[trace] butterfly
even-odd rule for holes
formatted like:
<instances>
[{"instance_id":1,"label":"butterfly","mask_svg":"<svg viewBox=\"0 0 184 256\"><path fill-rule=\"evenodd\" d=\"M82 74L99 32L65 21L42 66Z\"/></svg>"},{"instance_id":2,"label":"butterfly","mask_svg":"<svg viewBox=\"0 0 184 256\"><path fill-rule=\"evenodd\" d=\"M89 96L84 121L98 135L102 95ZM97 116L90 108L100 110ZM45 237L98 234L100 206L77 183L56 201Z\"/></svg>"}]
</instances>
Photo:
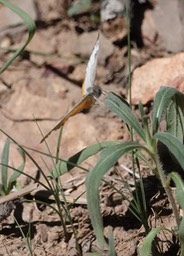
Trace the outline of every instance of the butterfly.
<instances>
[{"instance_id":1,"label":"butterfly","mask_svg":"<svg viewBox=\"0 0 184 256\"><path fill-rule=\"evenodd\" d=\"M82 99L76 104L74 106L71 110L67 112L55 126L43 137L40 143L41 143L54 131L58 129L64 125L69 118L86 109L90 108L95 102L97 98L99 98L102 92L99 86L94 86L94 82L96 74L97 63L98 59L99 47L99 33L95 44L91 54L87 65L85 77L84 81L82 85Z\"/></svg>"}]
</instances>

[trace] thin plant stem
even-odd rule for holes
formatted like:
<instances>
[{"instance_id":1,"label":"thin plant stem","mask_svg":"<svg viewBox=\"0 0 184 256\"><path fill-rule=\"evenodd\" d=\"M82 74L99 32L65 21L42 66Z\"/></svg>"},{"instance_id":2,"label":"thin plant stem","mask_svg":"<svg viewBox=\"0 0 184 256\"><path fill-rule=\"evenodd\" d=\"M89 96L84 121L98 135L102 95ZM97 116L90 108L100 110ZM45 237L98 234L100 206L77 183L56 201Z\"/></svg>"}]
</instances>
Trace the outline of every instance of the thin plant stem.
<instances>
[{"instance_id":1,"label":"thin plant stem","mask_svg":"<svg viewBox=\"0 0 184 256\"><path fill-rule=\"evenodd\" d=\"M130 105L131 110L132 108L132 99L131 82L131 38L130 33L131 29L130 18L131 7L129 3L128 6L126 8L126 13L127 29L127 36L128 52L128 101Z\"/></svg>"}]
</instances>

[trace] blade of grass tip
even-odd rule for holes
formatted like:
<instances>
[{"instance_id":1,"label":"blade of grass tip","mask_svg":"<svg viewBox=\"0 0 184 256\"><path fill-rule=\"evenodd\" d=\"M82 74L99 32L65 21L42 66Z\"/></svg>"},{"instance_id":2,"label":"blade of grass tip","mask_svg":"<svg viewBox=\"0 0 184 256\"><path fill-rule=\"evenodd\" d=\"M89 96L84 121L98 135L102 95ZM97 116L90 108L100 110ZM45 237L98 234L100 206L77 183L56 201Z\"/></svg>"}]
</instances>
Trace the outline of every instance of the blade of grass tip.
<instances>
[{"instance_id":1,"label":"blade of grass tip","mask_svg":"<svg viewBox=\"0 0 184 256\"><path fill-rule=\"evenodd\" d=\"M8 168L9 156L10 140L8 137L4 145L2 153L1 161L3 165L1 167L1 178L2 184L3 186L5 191L7 191L8 185Z\"/></svg>"},{"instance_id":2,"label":"blade of grass tip","mask_svg":"<svg viewBox=\"0 0 184 256\"><path fill-rule=\"evenodd\" d=\"M25 167L25 158L26 160L25 156L25 152L19 148L18 147L18 151L22 157L23 161L17 169L17 171L14 171L9 180L9 186L11 186L11 185L15 180L16 182L16 180L22 173Z\"/></svg>"},{"instance_id":3,"label":"blade of grass tip","mask_svg":"<svg viewBox=\"0 0 184 256\"><path fill-rule=\"evenodd\" d=\"M53 167L56 168L56 165L54 161L54 158L57 160L57 158L58 157L53 157L51 151L47 142L47 140L44 141L44 142L48 151L49 154L48 155L52 160ZM34 117L36 124L39 130L41 135L42 135L43 138L44 136L44 135L37 121L36 122L36 118Z\"/></svg>"},{"instance_id":4,"label":"blade of grass tip","mask_svg":"<svg viewBox=\"0 0 184 256\"><path fill-rule=\"evenodd\" d=\"M79 0L81 1L76 0L78 1L73 1L73 3L69 9L67 11L68 16L71 17L75 15L77 15L81 13L81 10L86 10L90 8L91 4L92 1L90 0Z\"/></svg>"},{"instance_id":5,"label":"blade of grass tip","mask_svg":"<svg viewBox=\"0 0 184 256\"><path fill-rule=\"evenodd\" d=\"M105 106L108 108L118 116L129 126L134 129L139 136L144 140L142 141L146 141L146 137L143 129L141 125L134 114L127 102L122 98L114 93L110 92L109 92L106 97L105 100Z\"/></svg>"},{"instance_id":6,"label":"blade of grass tip","mask_svg":"<svg viewBox=\"0 0 184 256\"><path fill-rule=\"evenodd\" d=\"M170 87L162 86L158 92L157 91L156 96L154 102L152 114L152 135L154 135L158 130L162 115L164 114L168 106L171 102L171 100L178 92L176 88Z\"/></svg>"},{"instance_id":7,"label":"blade of grass tip","mask_svg":"<svg viewBox=\"0 0 184 256\"><path fill-rule=\"evenodd\" d=\"M58 163L59 159L60 148L62 136L63 126L62 126L60 130L57 143L56 154L56 165Z\"/></svg>"},{"instance_id":8,"label":"blade of grass tip","mask_svg":"<svg viewBox=\"0 0 184 256\"><path fill-rule=\"evenodd\" d=\"M0 4L1 3L10 9L18 15L23 20L26 25L28 29L28 33L29 33L28 37L26 41L23 45L22 47L15 51L15 52L6 63L2 66L0 70L0 74L6 70L8 66L12 63L15 58L21 54L21 53L29 43L31 40L35 32L36 28L36 26L34 22L30 16L24 11L15 5L11 3L6 0L0 0Z\"/></svg>"},{"instance_id":9,"label":"blade of grass tip","mask_svg":"<svg viewBox=\"0 0 184 256\"><path fill-rule=\"evenodd\" d=\"M156 236L161 230L165 230L165 229L161 227L156 227L158 228L153 228L145 238L144 237L143 244L139 247L138 251L138 255L141 256L148 256L152 255L152 244Z\"/></svg>"},{"instance_id":10,"label":"blade of grass tip","mask_svg":"<svg viewBox=\"0 0 184 256\"><path fill-rule=\"evenodd\" d=\"M45 175L44 171L42 174L50 189L50 191L52 191L54 195L55 193L54 194L55 189L54 184L52 184L52 180L48 179L50 178L46 176L48 175ZM49 173L50 169L43 157L41 157L42 160L46 167Z\"/></svg>"}]
</instances>

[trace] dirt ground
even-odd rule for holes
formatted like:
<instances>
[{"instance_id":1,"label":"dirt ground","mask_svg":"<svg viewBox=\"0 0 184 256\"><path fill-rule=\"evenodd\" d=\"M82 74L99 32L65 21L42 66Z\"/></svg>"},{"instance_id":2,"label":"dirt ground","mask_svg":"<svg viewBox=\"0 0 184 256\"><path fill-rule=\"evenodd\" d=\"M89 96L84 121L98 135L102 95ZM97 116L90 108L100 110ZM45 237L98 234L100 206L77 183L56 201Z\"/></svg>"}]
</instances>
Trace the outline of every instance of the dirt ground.
<instances>
[{"instance_id":1,"label":"dirt ground","mask_svg":"<svg viewBox=\"0 0 184 256\"><path fill-rule=\"evenodd\" d=\"M48 1L35 1L38 18L36 20L37 30L33 39L26 49L25 53L18 57L12 64L1 76L0 85L1 113L0 118L1 128L19 143L35 150L47 152L46 146L39 143L42 137L39 131L38 126L39 125L45 134L65 112L71 106L81 98L81 86L84 78L86 64L96 39L99 30L101 30L101 40L100 53L95 83L101 87L103 91L112 91L127 99L128 56L127 43L127 30L125 18L117 17L110 22L100 23L99 16L100 6L97 0L92 6L90 10L81 11L79 15L68 17L66 13L72 1ZM26 241L30 241L32 251L34 256L60 256L64 255L73 256L78 255L76 249L76 242L70 222L66 218L67 237L58 215L49 207L40 206L26 201L27 199L47 200L39 187L35 193L15 203L13 211L10 216L1 222L0 235L0 255L30 255ZM118 193L113 190L112 184L130 198L125 182L134 190L131 168L131 156L124 156L106 176L100 190L101 200L101 210L104 222L105 236L108 237L110 228L112 228L117 256L133 256L138 255L137 250L145 235L144 227L131 213L128 202L120 197ZM66 159L85 147L98 142L116 140L126 141L130 138L127 126L104 106L103 100L99 100L90 110L72 117L64 126L60 148L60 157ZM89 252L97 252L101 255L109 255L108 250L100 251L89 218L85 194L85 183L86 171L75 167L71 172L65 174L60 178L67 198L71 202L80 195L79 200L75 203L70 204L70 211L83 256ZM175 226L174 219L164 192L159 183L146 167L142 164L141 169L143 175L147 200L149 225L153 227L163 225L168 228ZM132 50L132 72L137 68L158 57L164 58L173 55L161 47L156 37L152 43L145 46L139 44L140 35L133 33L131 46ZM1 46L17 48L27 36L25 29L15 26L13 30L1 37ZM165 233L160 236L160 248L164 255L177 255L177 245L169 234ZM144 107L149 117L151 111L152 101L154 97L153 91L151 89L147 94ZM58 130L48 137L49 146L52 153L55 154L58 135ZM30 153L39 164L47 175L48 170L39 152L29 150ZM10 166L18 166L21 158L17 155L16 147L12 145L10 161ZM31 160L27 158L25 171L31 176L36 177L37 169ZM95 165L98 156L94 156L85 162L82 166L89 170ZM18 181L23 187L34 182L22 175ZM11 54L1 50L1 66ZM50 171L53 166L52 162L48 157L44 156ZM2 133L0 139L0 149L2 149L6 138ZM53 200L46 198L51 205L55 205ZM132 95L136 99L142 96L140 90L140 95ZM22 237L20 227L25 235L27 239ZM133 105L134 110L137 114L137 105ZM15 216L20 226L14 222ZM44 182L44 177L39 178ZM38 119L38 125L34 120Z\"/></svg>"}]
</instances>

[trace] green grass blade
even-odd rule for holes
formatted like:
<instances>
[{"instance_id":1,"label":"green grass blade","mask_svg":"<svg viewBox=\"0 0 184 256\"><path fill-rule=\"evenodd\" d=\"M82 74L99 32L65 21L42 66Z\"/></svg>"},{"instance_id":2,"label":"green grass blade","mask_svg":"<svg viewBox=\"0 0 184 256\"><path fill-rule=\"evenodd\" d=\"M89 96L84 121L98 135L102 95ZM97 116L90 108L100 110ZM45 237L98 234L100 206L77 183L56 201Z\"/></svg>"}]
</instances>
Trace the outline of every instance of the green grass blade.
<instances>
[{"instance_id":1,"label":"green grass blade","mask_svg":"<svg viewBox=\"0 0 184 256\"><path fill-rule=\"evenodd\" d=\"M146 141L146 138L142 127L131 110L127 102L120 97L115 94L111 92L109 92L106 97L105 100L105 105L113 112L121 118L122 118L125 123L126 123L135 130L144 141Z\"/></svg>"},{"instance_id":2,"label":"green grass blade","mask_svg":"<svg viewBox=\"0 0 184 256\"><path fill-rule=\"evenodd\" d=\"M10 141L11 140L7 139L4 146L2 153L1 162L3 165L1 167L1 180L5 191L7 191L8 183L8 169L7 165L8 167L9 157Z\"/></svg>"},{"instance_id":3,"label":"green grass blade","mask_svg":"<svg viewBox=\"0 0 184 256\"><path fill-rule=\"evenodd\" d=\"M0 75L4 70L8 69L7 68L20 53L24 50L27 45L31 40L35 32L36 28L35 24L31 17L25 12L21 9L15 5L11 3L6 0L0 0L0 4L1 3L10 9L18 15L23 20L27 27L29 33L28 38L21 48L19 48L1 68L0 71Z\"/></svg>"},{"instance_id":4,"label":"green grass blade","mask_svg":"<svg viewBox=\"0 0 184 256\"><path fill-rule=\"evenodd\" d=\"M184 169L184 147L183 143L180 142L180 140L171 134L167 132L158 132L160 133L156 133L154 137L160 141L167 146L169 150L176 159L183 169Z\"/></svg>"},{"instance_id":5,"label":"green grass blade","mask_svg":"<svg viewBox=\"0 0 184 256\"><path fill-rule=\"evenodd\" d=\"M86 9L90 8L92 0L75 0L72 5L68 10L67 12L68 16L73 17L71 16L77 15L81 13L81 11L88 10Z\"/></svg>"},{"instance_id":6,"label":"green grass blade","mask_svg":"<svg viewBox=\"0 0 184 256\"><path fill-rule=\"evenodd\" d=\"M173 97L172 101L167 110L166 121L167 126L167 130L168 132L173 134L176 137L182 141L183 141L184 137L184 94L180 93L178 93Z\"/></svg>"},{"instance_id":7,"label":"green grass blade","mask_svg":"<svg viewBox=\"0 0 184 256\"><path fill-rule=\"evenodd\" d=\"M139 256L151 256L152 254L152 243L157 234L164 228L160 227L156 227L158 228L153 228L149 233L144 239L143 244L139 247L138 252L139 252Z\"/></svg>"},{"instance_id":8,"label":"green grass blade","mask_svg":"<svg viewBox=\"0 0 184 256\"><path fill-rule=\"evenodd\" d=\"M123 143L109 147L103 150L97 163L93 169L88 173L86 181L87 202L89 213L94 230L100 247L103 248L105 242L103 234L103 224L100 209L99 187L103 177L107 172L115 163L121 156L127 152L141 147L141 145L137 143L130 142L124 143Z\"/></svg>"},{"instance_id":9,"label":"green grass blade","mask_svg":"<svg viewBox=\"0 0 184 256\"><path fill-rule=\"evenodd\" d=\"M180 251L181 249L180 254L182 256L184 255L184 218L181 219L183 220L181 220L178 233L180 242Z\"/></svg>"},{"instance_id":10,"label":"green grass blade","mask_svg":"<svg viewBox=\"0 0 184 256\"><path fill-rule=\"evenodd\" d=\"M153 108L152 121L152 134L154 135L158 130L159 125L161 118L163 114L164 113L171 102L171 100L175 94L179 93L178 92L175 88L171 87L161 87L159 91L157 93L155 99Z\"/></svg>"},{"instance_id":11,"label":"green grass blade","mask_svg":"<svg viewBox=\"0 0 184 256\"><path fill-rule=\"evenodd\" d=\"M96 253L87 253L86 256L102 256L102 254L98 253L94 252Z\"/></svg>"},{"instance_id":12,"label":"green grass blade","mask_svg":"<svg viewBox=\"0 0 184 256\"><path fill-rule=\"evenodd\" d=\"M29 252L29 256L33 256L33 253L31 241L30 242L31 238L30 240L31 234L31 223L28 223L29 227L27 235L25 234L21 226L15 217L14 216L14 220L20 231L22 236L24 239L24 241L26 245Z\"/></svg>"},{"instance_id":13,"label":"green grass blade","mask_svg":"<svg viewBox=\"0 0 184 256\"><path fill-rule=\"evenodd\" d=\"M14 171L9 180L9 189L13 188L11 186L11 184L15 182L17 178L21 175L24 169L25 165L25 158L26 160L25 155L25 153L22 149L18 148L18 150L21 156L22 156L22 160L23 160L21 164L17 169L18 170Z\"/></svg>"},{"instance_id":14,"label":"green grass blade","mask_svg":"<svg viewBox=\"0 0 184 256\"><path fill-rule=\"evenodd\" d=\"M55 164L57 164L59 160L60 150L61 141L62 137L63 127L61 127L58 138L57 143L56 151L56 155Z\"/></svg>"},{"instance_id":15,"label":"green grass blade","mask_svg":"<svg viewBox=\"0 0 184 256\"><path fill-rule=\"evenodd\" d=\"M174 181L176 188L176 198L178 203L183 210L184 210L184 185L183 181L179 175L178 173L174 172L171 173L167 176L172 179Z\"/></svg>"},{"instance_id":16,"label":"green grass blade","mask_svg":"<svg viewBox=\"0 0 184 256\"><path fill-rule=\"evenodd\" d=\"M111 227L109 234L109 249L110 247L109 252L109 256L116 256L115 245L113 235L112 229Z\"/></svg>"},{"instance_id":17,"label":"green grass blade","mask_svg":"<svg viewBox=\"0 0 184 256\"><path fill-rule=\"evenodd\" d=\"M45 181L47 177L46 175L42 170L41 166L38 163L28 152L28 151L25 150L23 146L19 145L15 140L4 131L1 128L0 131L10 139L11 139L12 142L20 148L31 161L34 165L38 171L40 171L45 179ZM35 181L35 178L26 173L24 173L24 175L31 179ZM39 181L39 184L45 188L48 189L48 188L43 182ZM11 169L16 171L17 169L7 165L8 168L12 168ZM0 163L0 165L4 165L2 164ZM52 188L51 189L52 191Z\"/></svg>"},{"instance_id":18,"label":"green grass blade","mask_svg":"<svg viewBox=\"0 0 184 256\"><path fill-rule=\"evenodd\" d=\"M110 146L120 144L120 142L114 141L108 141L106 142L102 142L95 144L88 146L90 147L85 148L68 159L68 161L60 161L55 167L52 172L52 176L55 178L57 178L65 173L69 171L77 165L79 165L85 160L91 156L95 155L96 154L103 149Z\"/></svg>"}]
</instances>

